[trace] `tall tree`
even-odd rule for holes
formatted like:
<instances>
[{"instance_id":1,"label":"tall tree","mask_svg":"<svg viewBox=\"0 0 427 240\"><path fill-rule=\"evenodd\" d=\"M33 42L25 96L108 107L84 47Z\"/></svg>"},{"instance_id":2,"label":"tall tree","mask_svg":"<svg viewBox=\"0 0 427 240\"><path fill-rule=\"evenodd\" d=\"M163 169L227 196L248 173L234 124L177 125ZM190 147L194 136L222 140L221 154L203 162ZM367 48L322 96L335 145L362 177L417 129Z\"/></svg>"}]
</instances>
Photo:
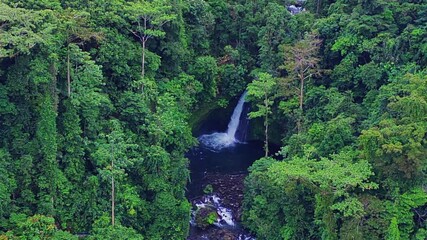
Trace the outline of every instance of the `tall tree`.
<instances>
[{"instance_id":1,"label":"tall tree","mask_svg":"<svg viewBox=\"0 0 427 240\"><path fill-rule=\"evenodd\" d=\"M274 102L274 96L275 96L274 92L277 80L270 75L270 74L262 72L257 74L256 78L253 82L248 85L247 90L248 100L256 102L257 111L253 111L249 113L249 118L253 118L264 117L264 129L265 139L264 148L266 158L268 155L268 134L269 120L269 116L272 112L271 107Z\"/></svg>"},{"instance_id":2,"label":"tall tree","mask_svg":"<svg viewBox=\"0 0 427 240\"><path fill-rule=\"evenodd\" d=\"M320 58L317 55L322 41L313 33L307 33L304 38L293 45L285 45L284 47L285 59L283 67L288 73L287 77L282 80L284 84L283 84L287 90L291 90L296 89L299 101L299 107L300 115L297 120L297 125L299 134L302 130L302 118L303 114L304 92L304 88L307 80L308 80L314 76L320 75L321 71L319 65ZM294 84L296 80L299 84Z\"/></svg>"},{"instance_id":3,"label":"tall tree","mask_svg":"<svg viewBox=\"0 0 427 240\"><path fill-rule=\"evenodd\" d=\"M134 150L137 146L136 144L128 143L124 133L123 134L123 129L119 121L115 120L110 120L111 132L106 136L102 134L102 142L99 143L99 147L94 154L95 159L98 161L100 176L111 183L111 222L113 227L115 225L116 201L118 199L116 195L117 183L123 182L126 177L126 168L132 166L134 160L129 152L133 148Z\"/></svg>"},{"instance_id":4,"label":"tall tree","mask_svg":"<svg viewBox=\"0 0 427 240\"><path fill-rule=\"evenodd\" d=\"M162 26L166 23L174 19L175 19L176 15L171 13L172 6L166 3L166 1L162 0L147 1L143 0L137 0L137 1L128 3L127 7L126 5L127 16L133 25L129 30L140 42L142 46L141 73L141 77L144 78L145 76L145 67L146 45L147 41L152 38L157 37L163 37L166 33L162 30Z\"/></svg>"},{"instance_id":5,"label":"tall tree","mask_svg":"<svg viewBox=\"0 0 427 240\"><path fill-rule=\"evenodd\" d=\"M63 28L62 30L65 34L65 38L67 50L67 93L69 97L71 94L71 63L70 56L72 53L72 49L70 49L70 44L74 43L78 45L82 45L83 43L92 39L98 41L102 39L103 35L99 32L93 30L89 25L88 13L83 11L76 11L68 9L59 16L63 22L61 27Z\"/></svg>"}]
</instances>

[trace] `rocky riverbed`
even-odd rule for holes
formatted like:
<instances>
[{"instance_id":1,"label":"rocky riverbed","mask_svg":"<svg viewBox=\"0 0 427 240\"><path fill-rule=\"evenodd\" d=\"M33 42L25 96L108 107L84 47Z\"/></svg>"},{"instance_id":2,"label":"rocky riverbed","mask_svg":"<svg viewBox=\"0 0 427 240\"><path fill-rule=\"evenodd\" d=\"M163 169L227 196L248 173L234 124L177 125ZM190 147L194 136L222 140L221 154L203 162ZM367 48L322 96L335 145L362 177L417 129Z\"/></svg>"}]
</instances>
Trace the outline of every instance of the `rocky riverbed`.
<instances>
[{"instance_id":1,"label":"rocky riverbed","mask_svg":"<svg viewBox=\"0 0 427 240\"><path fill-rule=\"evenodd\" d=\"M191 199L193 206L190 235L187 240L245 240L256 239L249 235L249 233L243 229L240 223L242 210L243 193L245 173L228 174L208 173L202 178L202 185L206 193L200 196L197 196ZM205 224L210 221L212 224Z\"/></svg>"}]
</instances>

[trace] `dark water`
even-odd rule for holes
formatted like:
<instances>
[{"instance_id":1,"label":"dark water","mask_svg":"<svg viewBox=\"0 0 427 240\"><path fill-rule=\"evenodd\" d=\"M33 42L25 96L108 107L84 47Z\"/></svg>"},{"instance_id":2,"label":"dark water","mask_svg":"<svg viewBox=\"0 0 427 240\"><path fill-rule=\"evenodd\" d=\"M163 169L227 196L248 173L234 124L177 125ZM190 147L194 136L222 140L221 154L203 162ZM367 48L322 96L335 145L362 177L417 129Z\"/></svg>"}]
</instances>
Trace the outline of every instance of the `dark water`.
<instances>
[{"instance_id":1,"label":"dark water","mask_svg":"<svg viewBox=\"0 0 427 240\"><path fill-rule=\"evenodd\" d=\"M187 187L187 195L190 199L197 196L203 195L202 186L203 177L208 173L218 173L229 174L247 172L248 167L256 160L264 156L263 145L263 141L253 141L244 143L237 143L233 146L216 152L210 150L206 148L201 144L188 152L187 156L190 160L190 164L191 180ZM238 99L236 99L230 103L229 108L223 109L215 109L208 115L205 121L200 124L200 127L193 134L198 137L205 134L210 134L216 132L226 132L233 111L233 107L237 105ZM250 107L248 103L244 103L238 128L236 134L237 139L244 141L250 126L247 116Z\"/></svg>"},{"instance_id":2,"label":"dark water","mask_svg":"<svg viewBox=\"0 0 427 240\"><path fill-rule=\"evenodd\" d=\"M254 161L264 156L263 146L263 142L259 141L253 141L240 144L238 143L232 147L224 149L218 152L214 152L201 146L192 149L187 155L190 160L191 181L188 187L188 197L192 198L203 194L202 183L203 177L208 173L218 173L229 174L247 172L248 167L251 166Z\"/></svg>"}]
</instances>

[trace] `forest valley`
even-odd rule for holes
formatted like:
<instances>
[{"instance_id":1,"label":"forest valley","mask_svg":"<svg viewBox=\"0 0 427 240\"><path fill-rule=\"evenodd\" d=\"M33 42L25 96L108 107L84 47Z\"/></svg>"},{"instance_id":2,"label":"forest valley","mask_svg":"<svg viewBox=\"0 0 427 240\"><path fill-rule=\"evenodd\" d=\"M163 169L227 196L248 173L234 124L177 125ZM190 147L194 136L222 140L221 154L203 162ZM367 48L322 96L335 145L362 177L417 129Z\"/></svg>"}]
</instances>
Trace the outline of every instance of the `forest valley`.
<instances>
[{"instance_id":1,"label":"forest valley","mask_svg":"<svg viewBox=\"0 0 427 240\"><path fill-rule=\"evenodd\" d=\"M88 234L85 239L184 239L188 236L191 205L186 197L186 186L190 176L189 161L184 154L198 143L192 132L212 109L232 107L230 103L247 90L247 99L252 105L250 114L252 137L265 142L265 156L253 163L245 180L242 225L259 239L404 239L425 240L427 236L427 3L423 0L253 0L0 0L0 239L78 239L80 233ZM282 146L277 154L268 151L270 142ZM292 5L305 9L296 15L288 8Z\"/></svg>"}]
</instances>

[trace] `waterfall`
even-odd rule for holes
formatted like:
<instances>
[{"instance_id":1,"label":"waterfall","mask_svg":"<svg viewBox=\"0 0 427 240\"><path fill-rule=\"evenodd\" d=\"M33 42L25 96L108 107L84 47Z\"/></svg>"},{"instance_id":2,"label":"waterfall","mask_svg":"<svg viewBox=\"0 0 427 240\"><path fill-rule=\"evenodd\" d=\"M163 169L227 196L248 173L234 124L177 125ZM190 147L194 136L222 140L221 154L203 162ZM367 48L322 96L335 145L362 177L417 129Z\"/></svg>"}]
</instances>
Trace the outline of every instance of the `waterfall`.
<instances>
[{"instance_id":1,"label":"waterfall","mask_svg":"<svg viewBox=\"0 0 427 240\"><path fill-rule=\"evenodd\" d=\"M249 104L245 102L243 105L243 109L242 111L240 120L239 125L235 134L234 135L235 139L240 142L245 142L247 137L249 125L249 120L248 116L249 110Z\"/></svg>"},{"instance_id":2,"label":"waterfall","mask_svg":"<svg viewBox=\"0 0 427 240\"><path fill-rule=\"evenodd\" d=\"M240 98L237 105L236 106L231 117L230 121L228 125L227 134L229 136L234 138L232 139L235 139L235 135L238 127L239 125L240 119L244 104L246 95L246 91L245 91Z\"/></svg>"},{"instance_id":3,"label":"waterfall","mask_svg":"<svg viewBox=\"0 0 427 240\"><path fill-rule=\"evenodd\" d=\"M236 142L240 142L235 137L237 131L239 127L240 120L242 113L246 95L246 90L240 98L234 110L229 122L228 127L226 132L216 132L211 134L207 134L203 135L198 138L200 142L207 147L213 150L221 150L221 149L233 146Z\"/></svg>"}]
</instances>

